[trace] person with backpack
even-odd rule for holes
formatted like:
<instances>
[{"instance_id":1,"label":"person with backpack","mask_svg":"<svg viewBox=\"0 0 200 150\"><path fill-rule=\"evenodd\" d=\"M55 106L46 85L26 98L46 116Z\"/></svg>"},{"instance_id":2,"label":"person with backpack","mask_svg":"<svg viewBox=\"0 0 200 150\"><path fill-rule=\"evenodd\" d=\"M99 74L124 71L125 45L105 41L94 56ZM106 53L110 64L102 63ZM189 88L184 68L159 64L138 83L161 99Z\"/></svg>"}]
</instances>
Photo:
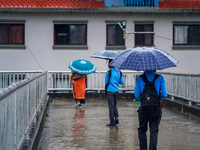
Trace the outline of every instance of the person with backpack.
<instances>
[{"instance_id":1,"label":"person with backpack","mask_svg":"<svg viewBox=\"0 0 200 150\"><path fill-rule=\"evenodd\" d=\"M119 116L117 106L117 99L119 91L119 84L124 84L124 79L122 74L120 70L118 70L114 67L109 65L112 60L109 60L108 66L110 69L110 70L106 72L105 81L106 86L104 87L106 88L105 91L107 99L109 110L109 115L110 123L106 125L109 126L116 126L114 125L119 124L119 120L118 118Z\"/></svg>"},{"instance_id":2,"label":"person with backpack","mask_svg":"<svg viewBox=\"0 0 200 150\"><path fill-rule=\"evenodd\" d=\"M161 98L167 97L167 91L165 81L163 77L163 76L156 74L156 71L152 70L146 70L143 74L138 77L136 81L135 94L135 98L138 99L140 98L140 107L138 111L139 124L138 133L139 140L140 144L140 150L147 150L147 137L146 133L148 128L148 124L149 122L150 135L150 139L149 150L157 150L157 143L159 127L160 121L161 121L162 111L160 106Z\"/></svg>"}]
</instances>

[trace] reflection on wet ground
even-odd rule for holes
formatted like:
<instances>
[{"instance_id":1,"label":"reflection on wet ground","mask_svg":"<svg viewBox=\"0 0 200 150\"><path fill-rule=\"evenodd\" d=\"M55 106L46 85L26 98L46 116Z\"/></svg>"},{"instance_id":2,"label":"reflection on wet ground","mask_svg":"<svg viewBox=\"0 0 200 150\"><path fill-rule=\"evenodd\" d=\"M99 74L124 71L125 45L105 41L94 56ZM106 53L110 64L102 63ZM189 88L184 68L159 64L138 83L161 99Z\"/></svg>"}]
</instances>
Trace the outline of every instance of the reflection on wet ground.
<instances>
[{"instance_id":1,"label":"reflection on wet ground","mask_svg":"<svg viewBox=\"0 0 200 150\"><path fill-rule=\"evenodd\" d=\"M73 99L54 99L49 106L48 114L42 136L40 145L39 150L139 150L139 146L138 135L137 131L138 125L137 110L139 106L138 102L134 102L129 100L118 100L119 118L119 125L112 127L107 127L106 124L109 123L108 108L106 100L102 99L86 99L86 103L82 109L74 107L75 103ZM200 121L182 115L171 111L164 108L162 120L160 126L158 144L158 150L200 150L200 144L199 140L200 134Z\"/></svg>"}]
</instances>

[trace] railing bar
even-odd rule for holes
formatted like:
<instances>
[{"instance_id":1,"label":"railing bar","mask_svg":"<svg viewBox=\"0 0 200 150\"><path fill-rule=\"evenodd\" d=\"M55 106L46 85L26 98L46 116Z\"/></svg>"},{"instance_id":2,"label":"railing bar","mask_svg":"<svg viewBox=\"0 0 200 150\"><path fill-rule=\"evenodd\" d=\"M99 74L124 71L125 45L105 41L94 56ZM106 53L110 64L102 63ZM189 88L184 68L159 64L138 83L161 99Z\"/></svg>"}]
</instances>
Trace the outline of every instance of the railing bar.
<instances>
[{"instance_id":1,"label":"railing bar","mask_svg":"<svg viewBox=\"0 0 200 150\"><path fill-rule=\"evenodd\" d=\"M54 75L53 78L54 76L54 81L53 79L54 83L53 87L55 88L56 86L56 73L52 74Z\"/></svg>"},{"instance_id":2,"label":"railing bar","mask_svg":"<svg viewBox=\"0 0 200 150\"><path fill-rule=\"evenodd\" d=\"M61 74L62 82L62 88L64 84L63 81L63 73Z\"/></svg>"}]
</instances>

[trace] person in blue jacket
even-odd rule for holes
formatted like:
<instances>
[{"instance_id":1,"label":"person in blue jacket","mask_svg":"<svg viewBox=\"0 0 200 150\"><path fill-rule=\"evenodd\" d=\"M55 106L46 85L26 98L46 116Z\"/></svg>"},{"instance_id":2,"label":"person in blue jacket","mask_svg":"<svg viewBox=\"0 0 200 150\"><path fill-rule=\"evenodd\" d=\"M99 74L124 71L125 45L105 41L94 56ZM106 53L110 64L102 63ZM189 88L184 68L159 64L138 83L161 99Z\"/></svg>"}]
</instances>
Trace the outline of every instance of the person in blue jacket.
<instances>
[{"instance_id":1,"label":"person in blue jacket","mask_svg":"<svg viewBox=\"0 0 200 150\"><path fill-rule=\"evenodd\" d=\"M109 126L116 126L114 125L119 124L119 120L118 117L119 117L117 105L117 99L119 91L119 84L124 84L124 80L123 76L119 70L118 70L114 67L109 65L112 60L109 60L108 67L109 67L111 71L111 75L109 78L109 71L106 72L105 80L105 84L109 83L107 90L107 100L109 109L109 113L110 123L106 125Z\"/></svg>"},{"instance_id":2,"label":"person in blue jacket","mask_svg":"<svg viewBox=\"0 0 200 150\"><path fill-rule=\"evenodd\" d=\"M148 128L147 125L149 122L150 134L150 139L149 150L156 150L157 148L157 140L158 136L159 126L161 120L162 112L161 108L159 105L160 111L160 113L159 118L153 121L149 120L141 115L140 110L139 108L138 112L139 124L138 133L140 145L140 150L147 150L147 137L146 133ZM163 77L163 76L160 75L155 81L155 87L158 93L160 99L166 97L167 97L167 91L165 81ZM141 77L139 76L136 81L135 94L135 98L138 99L140 98L141 94L142 93L145 86L145 83ZM156 73L154 70L145 70L144 73L149 81L152 82Z\"/></svg>"}]
</instances>

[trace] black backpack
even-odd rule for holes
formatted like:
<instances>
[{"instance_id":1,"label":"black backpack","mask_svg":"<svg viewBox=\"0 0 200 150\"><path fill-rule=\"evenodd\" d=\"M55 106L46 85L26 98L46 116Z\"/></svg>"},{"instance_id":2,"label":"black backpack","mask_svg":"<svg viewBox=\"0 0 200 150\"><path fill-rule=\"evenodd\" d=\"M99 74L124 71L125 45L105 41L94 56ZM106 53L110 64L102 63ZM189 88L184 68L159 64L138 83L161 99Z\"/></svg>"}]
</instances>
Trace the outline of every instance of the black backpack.
<instances>
[{"instance_id":1,"label":"black backpack","mask_svg":"<svg viewBox=\"0 0 200 150\"><path fill-rule=\"evenodd\" d=\"M109 70L109 77L108 82L109 83L105 84L105 99L107 96L107 89L110 82L111 72L111 70ZM121 80L122 73L120 70L120 78Z\"/></svg>"},{"instance_id":2,"label":"black backpack","mask_svg":"<svg viewBox=\"0 0 200 150\"><path fill-rule=\"evenodd\" d=\"M145 83L145 86L142 93L141 94L141 113L143 116L144 117L148 118L150 120L156 120L160 115L160 107L159 96L155 87L154 81L159 77L159 76L161 76L156 74L152 82L149 82L145 74L144 74L140 76Z\"/></svg>"}]
</instances>

